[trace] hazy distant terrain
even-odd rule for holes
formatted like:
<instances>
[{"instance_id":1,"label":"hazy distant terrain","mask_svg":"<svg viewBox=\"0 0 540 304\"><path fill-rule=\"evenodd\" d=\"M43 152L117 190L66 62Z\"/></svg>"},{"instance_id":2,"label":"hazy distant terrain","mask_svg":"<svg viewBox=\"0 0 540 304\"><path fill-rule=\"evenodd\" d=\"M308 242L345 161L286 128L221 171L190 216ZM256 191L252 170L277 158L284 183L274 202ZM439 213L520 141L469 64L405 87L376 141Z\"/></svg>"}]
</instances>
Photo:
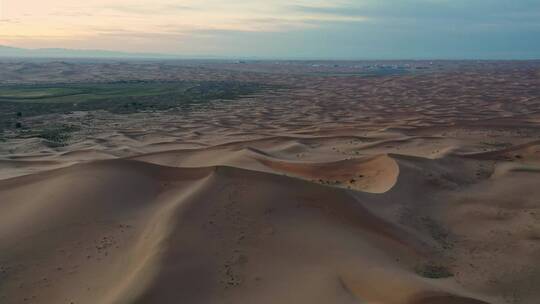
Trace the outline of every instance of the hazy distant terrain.
<instances>
[{"instance_id":1,"label":"hazy distant terrain","mask_svg":"<svg viewBox=\"0 0 540 304\"><path fill-rule=\"evenodd\" d=\"M20 59L0 59L0 303L245 303L524 304L540 302L540 268L537 264L540 248L540 61L299 61Z\"/></svg>"},{"instance_id":2,"label":"hazy distant terrain","mask_svg":"<svg viewBox=\"0 0 540 304\"><path fill-rule=\"evenodd\" d=\"M142 58L173 58L176 56L162 54L144 53L135 53L121 52L102 50L79 50L56 48L29 49L5 46L0 45L0 57L15 58L27 58L31 59L42 58L46 59L49 58L125 58L135 58L133 59Z\"/></svg>"}]
</instances>

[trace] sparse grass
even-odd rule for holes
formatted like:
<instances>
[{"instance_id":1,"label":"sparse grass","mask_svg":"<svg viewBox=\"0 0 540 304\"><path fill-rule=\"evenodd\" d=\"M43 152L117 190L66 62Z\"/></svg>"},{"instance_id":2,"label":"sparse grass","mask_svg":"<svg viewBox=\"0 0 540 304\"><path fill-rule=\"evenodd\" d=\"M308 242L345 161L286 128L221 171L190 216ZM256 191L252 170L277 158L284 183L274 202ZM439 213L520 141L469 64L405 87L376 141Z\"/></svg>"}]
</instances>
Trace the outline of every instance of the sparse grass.
<instances>
[{"instance_id":1,"label":"sparse grass","mask_svg":"<svg viewBox=\"0 0 540 304\"><path fill-rule=\"evenodd\" d=\"M425 227L433 239L437 241L441 245L443 249L452 249L452 244L449 239L449 231L438 223L438 222L433 219L429 217L422 217L421 220L422 225Z\"/></svg>"},{"instance_id":2,"label":"sparse grass","mask_svg":"<svg viewBox=\"0 0 540 304\"><path fill-rule=\"evenodd\" d=\"M45 129L39 132L35 137L41 138L47 140L49 146L54 147L59 147L67 145L68 142L72 135L71 133L79 130L79 128L74 126L68 125L63 125L61 126L53 127Z\"/></svg>"},{"instance_id":3,"label":"sparse grass","mask_svg":"<svg viewBox=\"0 0 540 304\"><path fill-rule=\"evenodd\" d=\"M497 148L505 148L510 147L513 145L510 143L502 142L481 142L481 144L492 147Z\"/></svg>"},{"instance_id":4,"label":"sparse grass","mask_svg":"<svg viewBox=\"0 0 540 304\"><path fill-rule=\"evenodd\" d=\"M421 276L426 278L435 279L453 277L453 273L449 272L451 271L445 267L445 266L433 264L429 263L429 264L420 265L415 268L415 272Z\"/></svg>"},{"instance_id":5,"label":"sparse grass","mask_svg":"<svg viewBox=\"0 0 540 304\"><path fill-rule=\"evenodd\" d=\"M320 179L318 180L320 184L327 185L338 185L342 184L342 182L337 180L326 180Z\"/></svg>"}]
</instances>

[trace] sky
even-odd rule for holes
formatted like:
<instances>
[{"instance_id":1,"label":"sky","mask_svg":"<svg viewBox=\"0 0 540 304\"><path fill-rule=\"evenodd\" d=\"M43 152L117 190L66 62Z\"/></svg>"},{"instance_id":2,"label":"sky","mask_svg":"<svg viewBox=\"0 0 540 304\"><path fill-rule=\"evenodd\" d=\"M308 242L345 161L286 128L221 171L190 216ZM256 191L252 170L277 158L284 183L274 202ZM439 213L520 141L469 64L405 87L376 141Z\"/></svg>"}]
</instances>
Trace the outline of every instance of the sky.
<instances>
[{"instance_id":1,"label":"sky","mask_svg":"<svg viewBox=\"0 0 540 304\"><path fill-rule=\"evenodd\" d=\"M377 59L540 59L540 0L291 0L87 0L0 0L0 45L31 48L101 49L119 51L172 54L196 56L276 58Z\"/></svg>"}]
</instances>

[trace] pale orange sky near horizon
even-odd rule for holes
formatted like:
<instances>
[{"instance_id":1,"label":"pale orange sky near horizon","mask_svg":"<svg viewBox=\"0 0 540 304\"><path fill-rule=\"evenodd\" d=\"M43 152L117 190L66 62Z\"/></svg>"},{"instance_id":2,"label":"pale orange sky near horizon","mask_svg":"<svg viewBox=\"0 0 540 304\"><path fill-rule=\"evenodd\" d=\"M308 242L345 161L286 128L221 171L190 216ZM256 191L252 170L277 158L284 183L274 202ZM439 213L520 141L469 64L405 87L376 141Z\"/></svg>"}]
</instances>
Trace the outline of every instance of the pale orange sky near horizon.
<instances>
[{"instance_id":1,"label":"pale orange sky near horizon","mask_svg":"<svg viewBox=\"0 0 540 304\"><path fill-rule=\"evenodd\" d=\"M0 44L34 48L45 47L104 48L114 50L175 52L181 43L183 50L190 52L190 39L193 35L206 36L223 31L256 32L277 32L314 27L313 21L359 21L364 19L358 16L337 16L300 12L292 12L286 8L293 2L284 0L256 1L235 0L231 1L204 0L196 1L188 0L180 1L162 0L148 1L126 0L94 0L83 3L73 0L50 0L46 1L24 0L0 0L2 4L0 22ZM324 7L338 5L340 1L294 1L298 5L306 4ZM159 42L159 45L152 44L151 41ZM198 39L200 44L205 39ZM168 48L167 41L171 44Z\"/></svg>"},{"instance_id":2,"label":"pale orange sky near horizon","mask_svg":"<svg viewBox=\"0 0 540 304\"><path fill-rule=\"evenodd\" d=\"M84 2L77 0L0 0L0 45L31 48L103 49L119 51L165 53L184 55L249 56L272 58L400 58L419 59L428 58L451 59L540 59L540 0L274 0L92 0Z\"/></svg>"}]
</instances>

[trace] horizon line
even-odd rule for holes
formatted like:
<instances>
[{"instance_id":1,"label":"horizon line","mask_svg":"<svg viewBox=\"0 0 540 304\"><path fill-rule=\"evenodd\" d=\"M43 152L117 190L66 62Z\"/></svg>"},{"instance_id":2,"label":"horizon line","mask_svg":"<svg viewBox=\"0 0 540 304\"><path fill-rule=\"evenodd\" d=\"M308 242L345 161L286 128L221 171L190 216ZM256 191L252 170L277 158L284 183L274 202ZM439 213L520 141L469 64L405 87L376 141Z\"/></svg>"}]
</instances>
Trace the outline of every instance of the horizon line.
<instances>
[{"instance_id":1,"label":"horizon line","mask_svg":"<svg viewBox=\"0 0 540 304\"><path fill-rule=\"evenodd\" d=\"M18 55L14 54L5 55L0 52L0 58L4 59L91 59L114 60L165 60L169 61L178 60L231 60L282 61L539 61L540 57L521 58L499 57L433 57L411 57L393 58L389 57L385 58L367 57L352 57L300 56L263 56L259 57L255 55L213 55L207 54L203 55L164 53L142 52L118 51L114 50L100 49L56 48L23 48L0 44L0 48L10 49L14 51L39 52L47 51L84 52L89 52L112 53L109 55L80 55L74 54L60 55L62 54L55 55L45 54L41 55L23 54Z\"/></svg>"}]
</instances>

